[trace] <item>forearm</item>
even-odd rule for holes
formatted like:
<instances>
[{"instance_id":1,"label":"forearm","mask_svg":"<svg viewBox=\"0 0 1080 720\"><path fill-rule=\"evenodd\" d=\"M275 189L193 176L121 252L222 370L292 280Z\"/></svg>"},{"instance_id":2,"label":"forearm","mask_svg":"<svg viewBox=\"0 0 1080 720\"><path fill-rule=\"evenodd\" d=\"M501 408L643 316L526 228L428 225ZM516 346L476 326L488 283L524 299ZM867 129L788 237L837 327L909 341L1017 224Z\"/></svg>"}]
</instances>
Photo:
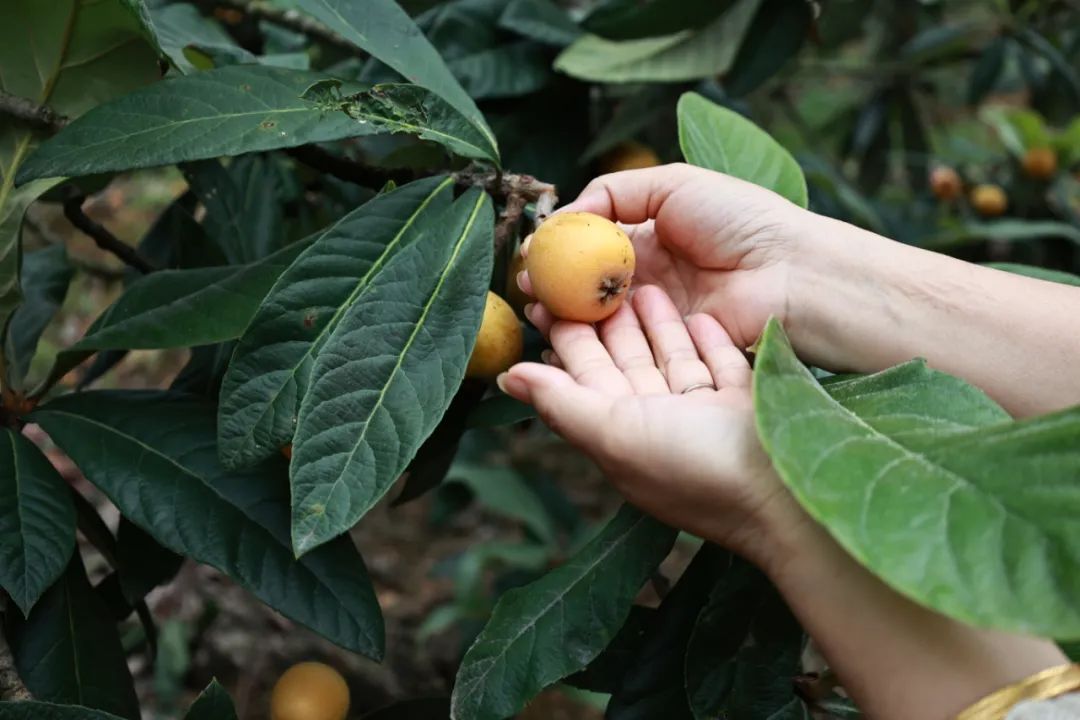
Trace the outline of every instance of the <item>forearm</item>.
<instances>
[{"instance_id":1,"label":"forearm","mask_svg":"<svg viewBox=\"0 0 1080 720\"><path fill-rule=\"evenodd\" d=\"M1080 403L1080 374L1074 371L1080 355L1080 289L1005 273L897 243L838 221L818 217L801 245L792 278L787 323L796 347L807 361L835 371L874 372L915 357L925 357L933 367L958 376L978 386L1016 416L1037 414Z\"/></svg>"},{"instance_id":2,"label":"forearm","mask_svg":"<svg viewBox=\"0 0 1080 720\"><path fill-rule=\"evenodd\" d=\"M774 560L762 565L860 708L873 720L946 720L985 695L1043 669L1067 662L1060 650L1049 641L974 628L932 612L897 594L855 561L817 524L805 517L781 547L774 548Z\"/></svg>"}]
</instances>

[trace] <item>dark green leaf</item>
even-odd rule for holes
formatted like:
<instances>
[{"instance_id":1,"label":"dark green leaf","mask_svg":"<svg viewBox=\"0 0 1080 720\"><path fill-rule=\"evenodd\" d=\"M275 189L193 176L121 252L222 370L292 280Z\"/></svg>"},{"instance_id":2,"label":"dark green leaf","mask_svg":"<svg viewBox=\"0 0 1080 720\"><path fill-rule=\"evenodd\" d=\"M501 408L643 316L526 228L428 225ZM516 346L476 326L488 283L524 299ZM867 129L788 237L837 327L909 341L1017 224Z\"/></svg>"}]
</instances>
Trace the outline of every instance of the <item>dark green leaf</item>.
<instances>
[{"instance_id":1,"label":"dark green leaf","mask_svg":"<svg viewBox=\"0 0 1080 720\"><path fill-rule=\"evenodd\" d=\"M64 301L73 272L63 246L57 245L23 255L20 282L22 290L22 302L12 315L5 340L5 359L8 364L9 379L15 387L20 387L28 371L40 336Z\"/></svg>"},{"instance_id":2,"label":"dark green leaf","mask_svg":"<svg viewBox=\"0 0 1080 720\"><path fill-rule=\"evenodd\" d=\"M515 424L536 417L536 411L532 406L518 401L508 395L498 394L479 403L468 416L466 423L469 428L483 428Z\"/></svg>"},{"instance_id":3,"label":"dark green leaf","mask_svg":"<svg viewBox=\"0 0 1080 720\"><path fill-rule=\"evenodd\" d=\"M895 95L895 111L898 115L904 152L903 156L909 183L913 188L923 191L928 190L928 181L929 173L928 160L930 153L930 146L926 128L920 115L914 92L909 88L904 88Z\"/></svg>"},{"instance_id":4,"label":"dark green leaf","mask_svg":"<svg viewBox=\"0 0 1080 720\"><path fill-rule=\"evenodd\" d=\"M622 143L632 139L661 116L670 117L672 101L676 100L669 87L649 85L632 95L621 100L609 120L595 135L581 157L581 163L589 162Z\"/></svg>"},{"instance_id":5,"label":"dark green leaf","mask_svg":"<svg viewBox=\"0 0 1080 720\"><path fill-rule=\"evenodd\" d=\"M256 155L248 155L237 159L226 169L216 160L207 160L184 164L182 170L191 189L206 208L206 216L203 223L208 235L216 241L230 264L254 263L280 248L283 239L284 221L277 186L277 176L269 166L267 158Z\"/></svg>"},{"instance_id":6,"label":"dark green leaf","mask_svg":"<svg viewBox=\"0 0 1080 720\"><path fill-rule=\"evenodd\" d=\"M415 85L387 85L366 90L358 85L348 99L338 102L332 96L304 97L307 90L319 82L336 82L319 73L262 66L247 65L226 67L162 81L92 110L46 142L21 166L18 182L63 175L74 176L163 165L294 146L382 132L406 132L447 145L453 151L469 157L488 158L495 152L487 139L435 97Z\"/></svg>"},{"instance_id":7,"label":"dark green leaf","mask_svg":"<svg viewBox=\"0 0 1080 720\"><path fill-rule=\"evenodd\" d=\"M185 55L184 48L192 44L210 50L227 51L242 55L247 62L255 62L255 56L239 47L229 34L215 20L201 14L194 5L184 2L177 2L144 9L139 14L149 37L159 50L181 73L188 74L198 70ZM137 0L141 6L143 0Z\"/></svg>"},{"instance_id":8,"label":"dark green leaf","mask_svg":"<svg viewBox=\"0 0 1080 720\"><path fill-rule=\"evenodd\" d=\"M492 269L493 210L489 196L474 188L457 200L435 227L399 252L374 276L362 302L354 302L342 316L313 363L311 385L300 406L291 467L293 498L293 548L299 555L347 530L386 493L442 416L460 385L479 324Z\"/></svg>"},{"instance_id":9,"label":"dark green leaf","mask_svg":"<svg viewBox=\"0 0 1080 720\"><path fill-rule=\"evenodd\" d=\"M268 291L280 275L312 241L306 240L290 245L262 260L243 266L224 266L183 270L164 270L147 275L134 282L95 322L80 341L70 348L70 352L115 349L186 347L216 343L237 338L242 334Z\"/></svg>"},{"instance_id":10,"label":"dark green leaf","mask_svg":"<svg viewBox=\"0 0 1080 720\"><path fill-rule=\"evenodd\" d=\"M671 34L634 40L613 41L594 35L584 35L567 48L556 59L554 68L575 78L600 82L677 82L711 77L724 72L730 67L742 36L761 0L739 0L730 10L708 24Z\"/></svg>"},{"instance_id":11,"label":"dark green leaf","mask_svg":"<svg viewBox=\"0 0 1080 720\"><path fill-rule=\"evenodd\" d=\"M1053 282L1076 286L1080 286L1080 276L1071 273L1034 266L1012 263L985 263L986 266L1013 273Z\"/></svg>"},{"instance_id":12,"label":"dark green leaf","mask_svg":"<svg viewBox=\"0 0 1080 720\"><path fill-rule=\"evenodd\" d=\"M680 99L678 105L679 139L683 155L689 163L735 176L770 189L804 208L807 204L807 191L805 179L799 166L791 155L763 130L739 114L715 104L695 93L686 93Z\"/></svg>"},{"instance_id":13,"label":"dark green leaf","mask_svg":"<svg viewBox=\"0 0 1080 720\"><path fill-rule=\"evenodd\" d=\"M23 702L0 702L0 720L121 720L117 715L74 705L63 705L34 701Z\"/></svg>"},{"instance_id":14,"label":"dark green leaf","mask_svg":"<svg viewBox=\"0 0 1080 720\"><path fill-rule=\"evenodd\" d=\"M231 699L226 690L214 679L199 696L191 706L185 716L185 720L236 720L236 712Z\"/></svg>"},{"instance_id":15,"label":"dark green leaf","mask_svg":"<svg viewBox=\"0 0 1080 720\"><path fill-rule=\"evenodd\" d=\"M226 258L220 247L208 238L204 229L195 217L198 200L193 192L185 192L161 213L139 241L138 248L140 253L157 268L193 268L228 264ZM141 276L135 269L129 269L126 279L128 284Z\"/></svg>"},{"instance_id":16,"label":"dark green leaf","mask_svg":"<svg viewBox=\"0 0 1080 720\"><path fill-rule=\"evenodd\" d=\"M585 28L598 35L615 40L623 40L653 37L701 27L713 20L733 4L730 0L605 0L592 11L584 22Z\"/></svg>"},{"instance_id":17,"label":"dark green leaf","mask_svg":"<svg viewBox=\"0 0 1080 720\"><path fill-rule=\"evenodd\" d=\"M1063 639L1080 638L1080 615L1074 599L1080 591L1080 494L1074 481L1080 471L1080 408L1018 422L1009 422L1001 409L955 379L914 363L867 378L831 384L827 393L799 361L775 319L766 328L755 363L754 392L759 435L778 472L801 504L857 559L900 592L947 615L975 624Z\"/></svg>"},{"instance_id":18,"label":"dark green leaf","mask_svg":"<svg viewBox=\"0 0 1080 720\"><path fill-rule=\"evenodd\" d=\"M764 0L759 6L752 22L742 38L739 50L724 78L724 88L730 97L740 97L754 90L779 71L798 51L807 37L812 19L812 9L809 3L796 0Z\"/></svg>"},{"instance_id":19,"label":"dark green leaf","mask_svg":"<svg viewBox=\"0 0 1080 720\"><path fill-rule=\"evenodd\" d=\"M497 720L514 715L543 688L586 667L614 637L626 618L635 594L674 544L675 532L629 506L624 506L616 517L569 561L531 584L506 592L500 599L488 623L466 655L459 670L452 699L452 719Z\"/></svg>"},{"instance_id":20,"label":"dark green leaf","mask_svg":"<svg viewBox=\"0 0 1080 720\"><path fill-rule=\"evenodd\" d=\"M900 59L914 65L923 65L960 57L967 51L973 35L979 28L973 24L959 25L940 25L932 26L918 33L903 45L899 51Z\"/></svg>"},{"instance_id":21,"label":"dark green leaf","mask_svg":"<svg viewBox=\"0 0 1080 720\"><path fill-rule=\"evenodd\" d=\"M202 396L212 400L218 398L222 382L236 345L235 341L210 345L193 347L188 361L168 389Z\"/></svg>"},{"instance_id":22,"label":"dark green leaf","mask_svg":"<svg viewBox=\"0 0 1080 720\"><path fill-rule=\"evenodd\" d=\"M483 464L459 460L452 465L447 476L447 482L457 482L468 488L480 505L499 515L519 521L541 542L551 545L555 542L555 530L542 502L520 474L508 466Z\"/></svg>"},{"instance_id":23,"label":"dark green leaf","mask_svg":"<svg viewBox=\"0 0 1080 720\"><path fill-rule=\"evenodd\" d=\"M26 616L41 595L62 574L75 547L75 514L65 481L36 446L18 432L4 427L0 441L0 538L0 584Z\"/></svg>"},{"instance_id":24,"label":"dark green leaf","mask_svg":"<svg viewBox=\"0 0 1080 720\"><path fill-rule=\"evenodd\" d=\"M545 48L529 39L491 47L448 61L448 65L470 96L480 99L516 97L534 92L545 86L552 76L550 58Z\"/></svg>"},{"instance_id":25,"label":"dark green leaf","mask_svg":"<svg viewBox=\"0 0 1080 720\"><path fill-rule=\"evenodd\" d=\"M1055 74L1070 91L1076 101L1080 103L1080 75L1074 63L1064 56L1060 50L1035 30L1029 27L1024 27L1017 32L1016 37L1029 48L1049 62Z\"/></svg>"},{"instance_id":26,"label":"dark green leaf","mask_svg":"<svg viewBox=\"0 0 1080 720\"><path fill-rule=\"evenodd\" d=\"M376 600L362 561L349 539L343 537L297 561L289 549L288 490L283 461L265 463L245 473L227 472L217 460L213 406L172 393L91 391L65 396L40 407L32 416L67 453L91 481L107 494L125 516L167 548L221 570L273 608L348 649L379 659L382 653L383 627Z\"/></svg>"},{"instance_id":27,"label":"dark green leaf","mask_svg":"<svg viewBox=\"0 0 1080 720\"><path fill-rule=\"evenodd\" d=\"M568 677L563 681L568 685L593 692L611 694L617 690L623 677L636 660L646 633L656 612L655 608L637 605L633 605L623 625L601 653L594 658L585 669Z\"/></svg>"},{"instance_id":28,"label":"dark green leaf","mask_svg":"<svg viewBox=\"0 0 1080 720\"><path fill-rule=\"evenodd\" d=\"M967 102L971 105L978 105L988 93L996 86L1003 69L1008 41L1002 37L997 37L984 48L972 68L967 91Z\"/></svg>"},{"instance_id":29,"label":"dark green leaf","mask_svg":"<svg viewBox=\"0 0 1080 720\"><path fill-rule=\"evenodd\" d=\"M219 411L219 450L228 467L241 467L273 455L293 438L301 401L306 393L316 357L348 309L372 288L372 281L389 259L435 222L450 204L453 182L444 176L417 181L377 197L313 236L308 248L283 272L261 302L237 346L223 381Z\"/></svg>"},{"instance_id":30,"label":"dark green leaf","mask_svg":"<svg viewBox=\"0 0 1080 720\"><path fill-rule=\"evenodd\" d=\"M1050 238L1061 238L1080 245L1080 229L1067 223L1045 220L1027 220L1011 218L989 221L970 221L924 240L923 247L941 250L969 243L990 240L1009 242L1022 242Z\"/></svg>"},{"instance_id":31,"label":"dark green leaf","mask_svg":"<svg viewBox=\"0 0 1080 720\"><path fill-rule=\"evenodd\" d=\"M114 621L90 586L80 557L76 553L61 577L43 596L25 621L13 615L8 635L19 674L34 697L45 701L80 705L112 713L131 720L138 720L140 713L132 681Z\"/></svg>"},{"instance_id":32,"label":"dark green leaf","mask_svg":"<svg viewBox=\"0 0 1080 720\"><path fill-rule=\"evenodd\" d=\"M727 702L735 681L736 669L736 656L745 643L768 583L759 571L747 562L735 559L715 582L710 592L708 601L696 616L693 630L687 646L685 662L686 692L695 717L702 720L719 716Z\"/></svg>"},{"instance_id":33,"label":"dark green leaf","mask_svg":"<svg viewBox=\"0 0 1080 720\"><path fill-rule=\"evenodd\" d=\"M559 47L566 47L582 34L582 30L570 19L565 10L557 5L551 0L510 0L498 21L499 27L543 43Z\"/></svg>"},{"instance_id":34,"label":"dark green leaf","mask_svg":"<svg viewBox=\"0 0 1080 720\"><path fill-rule=\"evenodd\" d=\"M407 468L404 487L394 500L395 506L417 498L442 483L454 460L462 437L468 428L466 421L477 407L487 388L487 382L466 379L452 401L436 428L421 446Z\"/></svg>"},{"instance_id":35,"label":"dark green leaf","mask_svg":"<svg viewBox=\"0 0 1080 720\"><path fill-rule=\"evenodd\" d=\"M125 596L133 602L143 598L150 590L171 580L179 570L183 562L184 558L158 543L153 537L126 518L121 517L117 534L116 555L120 584Z\"/></svg>"},{"instance_id":36,"label":"dark green leaf","mask_svg":"<svg viewBox=\"0 0 1080 720\"><path fill-rule=\"evenodd\" d=\"M646 720L663 716L672 720L694 718L688 703L684 666L689 641L695 629L695 620L708 599L717 578L723 574L730 562L730 555L718 547L706 544L698 552L676 584L665 597L645 628L638 653L621 678L608 705L606 716L610 720Z\"/></svg>"},{"instance_id":37,"label":"dark green leaf","mask_svg":"<svg viewBox=\"0 0 1080 720\"><path fill-rule=\"evenodd\" d=\"M474 134L481 138L476 144L473 157L480 157L498 162L498 150L495 138L476 105L455 79L438 53L412 20L393 0L367 0L361 4L346 0L296 0L297 6L325 24L339 34L390 67L409 81L426 89L445 102L471 125Z\"/></svg>"}]
</instances>

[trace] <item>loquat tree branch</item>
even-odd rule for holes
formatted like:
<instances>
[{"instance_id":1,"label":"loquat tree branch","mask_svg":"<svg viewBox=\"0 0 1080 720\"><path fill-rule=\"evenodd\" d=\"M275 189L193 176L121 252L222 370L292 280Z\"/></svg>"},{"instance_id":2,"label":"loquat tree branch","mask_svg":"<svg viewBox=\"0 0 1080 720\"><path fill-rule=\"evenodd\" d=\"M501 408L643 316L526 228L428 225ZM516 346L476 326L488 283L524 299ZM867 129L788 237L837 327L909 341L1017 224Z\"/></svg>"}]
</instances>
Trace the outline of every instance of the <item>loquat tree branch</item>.
<instances>
[{"instance_id":1,"label":"loquat tree branch","mask_svg":"<svg viewBox=\"0 0 1080 720\"><path fill-rule=\"evenodd\" d=\"M156 268L134 248L115 237L108 229L91 219L84 213L82 206L86 199L85 195L75 193L65 199L63 205L64 215L74 226L92 239L99 248L111 253L128 265L145 274L153 272Z\"/></svg>"},{"instance_id":2,"label":"loquat tree branch","mask_svg":"<svg viewBox=\"0 0 1080 720\"><path fill-rule=\"evenodd\" d=\"M367 187L375 187L383 185L389 181L401 184L417 179L418 175L411 170L391 169L372 167L346 157L336 155L316 145L310 144L286 149L284 152L303 164L344 181Z\"/></svg>"},{"instance_id":3,"label":"loquat tree branch","mask_svg":"<svg viewBox=\"0 0 1080 720\"><path fill-rule=\"evenodd\" d=\"M295 10L283 9L263 0L202 0L201 5L222 8L240 12L252 18L261 19L305 35L312 39L341 49L352 55L367 56L361 49L320 22Z\"/></svg>"},{"instance_id":4,"label":"loquat tree branch","mask_svg":"<svg viewBox=\"0 0 1080 720\"><path fill-rule=\"evenodd\" d=\"M5 115L42 130L57 132L67 124L68 119L46 106L37 104L26 98L8 93L0 90L0 115Z\"/></svg>"}]
</instances>

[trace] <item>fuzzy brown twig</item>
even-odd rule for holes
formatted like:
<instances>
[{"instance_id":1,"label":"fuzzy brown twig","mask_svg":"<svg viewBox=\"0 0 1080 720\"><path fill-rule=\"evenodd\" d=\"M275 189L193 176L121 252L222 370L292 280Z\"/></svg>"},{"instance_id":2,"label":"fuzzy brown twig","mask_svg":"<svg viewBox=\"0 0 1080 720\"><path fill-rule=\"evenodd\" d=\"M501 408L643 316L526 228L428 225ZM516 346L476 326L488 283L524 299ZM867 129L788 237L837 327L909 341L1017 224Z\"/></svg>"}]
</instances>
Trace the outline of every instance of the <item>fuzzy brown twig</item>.
<instances>
[{"instance_id":1,"label":"fuzzy brown twig","mask_svg":"<svg viewBox=\"0 0 1080 720\"><path fill-rule=\"evenodd\" d=\"M526 200L522 195L512 194L507 197L505 205L494 230L494 251L496 255L506 246L510 239L514 236L526 205Z\"/></svg>"},{"instance_id":2,"label":"fuzzy brown twig","mask_svg":"<svg viewBox=\"0 0 1080 720\"><path fill-rule=\"evenodd\" d=\"M262 0L202 0L199 5L217 7L240 12L250 17L266 20L274 24L305 35L312 39L338 48L352 55L367 56L360 48L315 19L294 10L282 9Z\"/></svg>"},{"instance_id":3,"label":"fuzzy brown twig","mask_svg":"<svg viewBox=\"0 0 1080 720\"><path fill-rule=\"evenodd\" d=\"M67 124L69 119L57 113L47 106L37 104L27 98L0 91L0 115L5 115L42 130L57 132Z\"/></svg>"},{"instance_id":4,"label":"fuzzy brown twig","mask_svg":"<svg viewBox=\"0 0 1080 720\"><path fill-rule=\"evenodd\" d=\"M98 247L113 254L128 265L145 274L153 272L156 268L134 248L118 239L106 228L88 217L83 211L82 206L86 199L86 195L74 194L64 200L63 206L65 217L78 229L91 238Z\"/></svg>"}]
</instances>

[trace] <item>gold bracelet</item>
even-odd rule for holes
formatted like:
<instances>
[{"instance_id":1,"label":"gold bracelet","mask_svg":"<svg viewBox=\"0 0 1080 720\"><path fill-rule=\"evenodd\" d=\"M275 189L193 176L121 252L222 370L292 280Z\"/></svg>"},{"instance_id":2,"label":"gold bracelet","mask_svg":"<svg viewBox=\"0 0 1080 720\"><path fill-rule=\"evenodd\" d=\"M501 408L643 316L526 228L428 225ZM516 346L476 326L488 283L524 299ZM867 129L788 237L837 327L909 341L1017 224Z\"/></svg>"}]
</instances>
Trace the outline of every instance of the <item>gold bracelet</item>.
<instances>
[{"instance_id":1,"label":"gold bracelet","mask_svg":"<svg viewBox=\"0 0 1080 720\"><path fill-rule=\"evenodd\" d=\"M956 716L956 720L1004 720L1010 710L1021 701L1032 699L1037 700L1050 699L1075 690L1080 689L1080 664L1067 664L1046 669L988 695Z\"/></svg>"}]
</instances>

